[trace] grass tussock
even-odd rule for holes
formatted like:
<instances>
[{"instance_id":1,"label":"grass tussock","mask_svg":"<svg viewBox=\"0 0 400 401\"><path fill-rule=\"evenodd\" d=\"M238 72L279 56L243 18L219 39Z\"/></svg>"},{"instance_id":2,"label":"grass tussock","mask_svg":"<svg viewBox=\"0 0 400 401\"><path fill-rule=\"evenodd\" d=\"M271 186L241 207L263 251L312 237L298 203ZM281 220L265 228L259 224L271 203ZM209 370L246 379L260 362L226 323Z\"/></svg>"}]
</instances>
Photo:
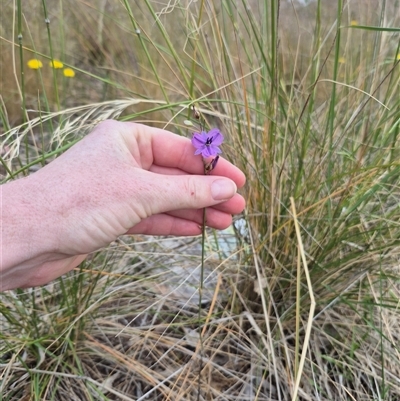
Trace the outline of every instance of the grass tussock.
<instances>
[{"instance_id":1,"label":"grass tussock","mask_svg":"<svg viewBox=\"0 0 400 401\"><path fill-rule=\"evenodd\" d=\"M130 400L400 400L398 337L400 200L399 15L396 1L314 1L303 7L299 2L259 1L143 2L72 1L58 3L15 2L3 5L1 32L1 173L3 182L34 172L69 147L101 120L112 118L149 123L187 136L191 134L186 125L192 103L200 109L209 126L218 126L228 139L223 153L246 172L246 212L228 233L208 233L204 304L198 321L199 239L122 238L83 263L80 269L42 288L1 294L0 392L5 400L29 399ZM76 72L71 78L48 65L53 58ZM28 59L41 60L43 68L29 69ZM201 364L199 345L200 334L205 348ZM196 387L201 366L201 391Z\"/></svg>"}]
</instances>

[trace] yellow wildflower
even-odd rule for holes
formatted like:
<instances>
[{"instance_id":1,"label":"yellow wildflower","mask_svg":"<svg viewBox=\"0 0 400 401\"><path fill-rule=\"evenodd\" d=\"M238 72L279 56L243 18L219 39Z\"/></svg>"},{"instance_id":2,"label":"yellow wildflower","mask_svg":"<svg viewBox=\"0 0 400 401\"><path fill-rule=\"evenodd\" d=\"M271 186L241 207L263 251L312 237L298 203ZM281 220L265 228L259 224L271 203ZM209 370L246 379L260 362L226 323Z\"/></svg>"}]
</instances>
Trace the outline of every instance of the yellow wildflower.
<instances>
[{"instance_id":1,"label":"yellow wildflower","mask_svg":"<svg viewBox=\"0 0 400 401\"><path fill-rule=\"evenodd\" d=\"M75 71L73 69L69 68L65 68L63 71L63 73L65 77L69 77L71 78L75 76Z\"/></svg>"},{"instance_id":2,"label":"yellow wildflower","mask_svg":"<svg viewBox=\"0 0 400 401\"><path fill-rule=\"evenodd\" d=\"M42 68L43 65L41 61L37 59L30 59L27 63L28 67L31 69L37 69L35 70Z\"/></svg>"},{"instance_id":3,"label":"yellow wildflower","mask_svg":"<svg viewBox=\"0 0 400 401\"><path fill-rule=\"evenodd\" d=\"M398 53L397 56L397 60L400 60L400 53Z\"/></svg>"},{"instance_id":4,"label":"yellow wildflower","mask_svg":"<svg viewBox=\"0 0 400 401\"><path fill-rule=\"evenodd\" d=\"M358 21L354 20L351 20L350 25L353 26L357 26L358 25Z\"/></svg>"},{"instance_id":5,"label":"yellow wildflower","mask_svg":"<svg viewBox=\"0 0 400 401\"><path fill-rule=\"evenodd\" d=\"M345 64L346 63L346 59L343 57L339 57L338 62L341 64Z\"/></svg>"},{"instance_id":6,"label":"yellow wildflower","mask_svg":"<svg viewBox=\"0 0 400 401\"><path fill-rule=\"evenodd\" d=\"M63 68L63 63L60 61L56 59L49 61L50 68L51 67L55 69L59 69Z\"/></svg>"}]
</instances>

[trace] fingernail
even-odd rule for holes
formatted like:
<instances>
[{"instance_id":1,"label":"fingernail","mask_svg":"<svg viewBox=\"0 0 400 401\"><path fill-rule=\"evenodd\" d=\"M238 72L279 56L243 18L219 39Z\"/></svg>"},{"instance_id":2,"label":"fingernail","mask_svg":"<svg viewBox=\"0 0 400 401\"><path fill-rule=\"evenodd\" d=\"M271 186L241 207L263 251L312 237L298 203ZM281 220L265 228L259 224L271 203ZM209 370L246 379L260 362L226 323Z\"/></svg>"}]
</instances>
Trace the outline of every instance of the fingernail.
<instances>
[{"instance_id":1,"label":"fingernail","mask_svg":"<svg viewBox=\"0 0 400 401\"><path fill-rule=\"evenodd\" d=\"M214 200L223 200L230 199L236 193L237 189L237 188L234 182L230 180L220 179L218 179L213 182L211 186L211 193Z\"/></svg>"}]
</instances>

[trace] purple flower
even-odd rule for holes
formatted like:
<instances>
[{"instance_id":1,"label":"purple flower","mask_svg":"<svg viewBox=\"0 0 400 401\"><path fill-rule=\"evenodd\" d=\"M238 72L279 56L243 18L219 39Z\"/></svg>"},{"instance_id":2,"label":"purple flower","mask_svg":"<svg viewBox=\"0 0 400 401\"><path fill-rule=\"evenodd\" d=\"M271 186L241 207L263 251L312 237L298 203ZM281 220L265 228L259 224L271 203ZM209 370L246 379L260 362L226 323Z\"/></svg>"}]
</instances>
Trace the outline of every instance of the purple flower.
<instances>
[{"instance_id":1,"label":"purple flower","mask_svg":"<svg viewBox=\"0 0 400 401\"><path fill-rule=\"evenodd\" d=\"M221 151L218 146L222 144L224 137L218 129L214 128L209 131L208 133L204 131L200 133L194 133L191 141L194 147L196 148L195 155L201 154L204 158L210 157L214 157L221 153Z\"/></svg>"}]
</instances>

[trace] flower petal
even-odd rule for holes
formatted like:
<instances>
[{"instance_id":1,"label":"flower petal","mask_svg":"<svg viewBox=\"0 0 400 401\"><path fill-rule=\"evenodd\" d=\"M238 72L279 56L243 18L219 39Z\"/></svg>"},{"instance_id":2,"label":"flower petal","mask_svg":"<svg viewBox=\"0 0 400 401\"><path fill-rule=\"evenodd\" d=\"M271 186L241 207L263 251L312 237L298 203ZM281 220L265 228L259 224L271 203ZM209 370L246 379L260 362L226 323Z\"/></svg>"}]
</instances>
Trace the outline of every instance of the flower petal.
<instances>
[{"instance_id":1,"label":"flower petal","mask_svg":"<svg viewBox=\"0 0 400 401\"><path fill-rule=\"evenodd\" d=\"M221 145L224 139L223 135L221 133L217 128L210 130L208 134L209 137L212 137L212 144L216 146L217 146Z\"/></svg>"},{"instance_id":2,"label":"flower petal","mask_svg":"<svg viewBox=\"0 0 400 401\"><path fill-rule=\"evenodd\" d=\"M194 133L194 134L191 140L192 144L195 148L198 148L205 145L207 138L207 134L204 132L200 132L202 133Z\"/></svg>"},{"instance_id":3,"label":"flower petal","mask_svg":"<svg viewBox=\"0 0 400 401\"><path fill-rule=\"evenodd\" d=\"M212 154L210 147L209 146L205 146L202 150L202 155L205 159L206 158L213 156L213 152Z\"/></svg>"},{"instance_id":4,"label":"flower petal","mask_svg":"<svg viewBox=\"0 0 400 401\"><path fill-rule=\"evenodd\" d=\"M210 145L211 146L205 146L205 147L202 152L203 157L214 157L218 154L222 152L221 151L218 147Z\"/></svg>"},{"instance_id":5,"label":"flower petal","mask_svg":"<svg viewBox=\"0 0 400 401\"><path fill-rule=\"evenodd\" d=\"M210 148L210 152L211 152L213 156L215 156L221 153L222 153L222 152L219 147L215 146L211 146Z\"/></svg>"}]
</instances>

